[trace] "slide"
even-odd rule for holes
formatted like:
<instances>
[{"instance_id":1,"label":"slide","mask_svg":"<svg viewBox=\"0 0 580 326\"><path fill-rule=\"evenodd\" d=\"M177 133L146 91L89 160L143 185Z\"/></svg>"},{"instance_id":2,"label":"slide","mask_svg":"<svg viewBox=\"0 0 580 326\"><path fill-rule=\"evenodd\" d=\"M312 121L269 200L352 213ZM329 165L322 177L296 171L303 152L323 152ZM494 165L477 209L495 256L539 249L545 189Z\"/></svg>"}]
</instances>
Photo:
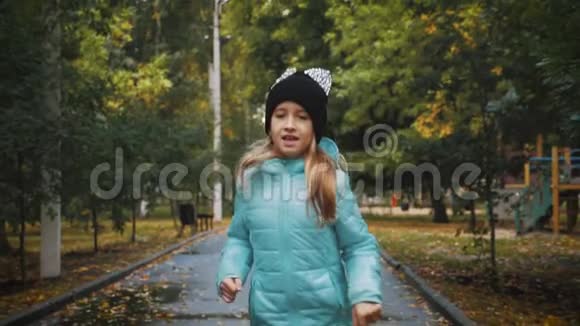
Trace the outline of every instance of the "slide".
<instances>
[{"instance_id":1,"label":"slide","mask_svg":"<svg viewBox=\"0 0 580 326\"><path fill-rule=\"evenodd\" d=\"M530 231L534 229L541 228L545 223L549 221L552 213L552 193L550 181L550 177L548 175L542 174L535 183L523 189L519 194L519 200L516 204L515 211L515 220L517 233L522 234Z\"/></svg>"}]
</instances>

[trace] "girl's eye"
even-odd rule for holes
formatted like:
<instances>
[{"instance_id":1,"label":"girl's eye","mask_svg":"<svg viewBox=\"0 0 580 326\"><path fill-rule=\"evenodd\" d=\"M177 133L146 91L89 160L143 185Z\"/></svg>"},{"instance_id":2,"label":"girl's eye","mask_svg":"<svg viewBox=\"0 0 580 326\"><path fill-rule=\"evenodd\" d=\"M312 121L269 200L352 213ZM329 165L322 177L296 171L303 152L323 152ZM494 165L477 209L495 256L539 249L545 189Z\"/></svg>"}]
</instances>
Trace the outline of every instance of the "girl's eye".
<instances>
[{"instance_id":1,"label":"girl's eye","mask_svg":"<svg viewBox=\"0 0 580 326\"><path fill-rule=\"evenodd\" d=\"M302 120L307 120L310 118L306 115L301 115L298 117Z\"/></svg>"}]
</instances>

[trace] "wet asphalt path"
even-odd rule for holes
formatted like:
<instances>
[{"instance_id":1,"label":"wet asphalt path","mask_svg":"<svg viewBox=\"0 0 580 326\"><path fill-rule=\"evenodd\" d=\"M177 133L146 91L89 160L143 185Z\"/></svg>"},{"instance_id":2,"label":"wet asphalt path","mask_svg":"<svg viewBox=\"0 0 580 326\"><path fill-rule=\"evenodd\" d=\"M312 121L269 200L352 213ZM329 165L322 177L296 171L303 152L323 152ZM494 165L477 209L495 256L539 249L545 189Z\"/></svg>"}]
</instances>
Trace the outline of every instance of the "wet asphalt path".
<instances>
[{"instance_id":1,"label":"wet asphalt path","mask_svg":"<svg viewBox=\"0 0 580 326\"><path fill-rule=\"evenodd\" d=\"M167 325L251 325L247 319L248 289L244 287L234 303L226 304L216 296L215 279L220 251L227 239L224 233L209 236L174 253L166 260L134 272L123 280L90 298L77 302L33 325L80 325L109 324L124 325L128 324ZM383 275L383 320L373 325L437 325L443 320L439 314L432 311L412 287L403 283L390 267L385 264Z\"/></svg>"}]
</instances>

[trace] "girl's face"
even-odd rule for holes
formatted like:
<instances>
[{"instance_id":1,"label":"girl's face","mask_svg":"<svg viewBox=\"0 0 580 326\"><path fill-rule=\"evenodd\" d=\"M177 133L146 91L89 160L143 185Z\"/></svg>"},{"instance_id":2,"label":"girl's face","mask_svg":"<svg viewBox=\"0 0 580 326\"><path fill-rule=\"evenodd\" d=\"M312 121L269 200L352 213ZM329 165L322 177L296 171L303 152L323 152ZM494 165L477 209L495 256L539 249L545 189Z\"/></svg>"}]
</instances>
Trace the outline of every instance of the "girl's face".
<instances>
[{"instance_id":1,"label":"girl's face","mask_svg":"<svg viewBox=\"0 0 580 326\"><path fill-rule=\"evenodd\" d=\"M271 121L270 135L273 145L273 150L277 156L289 158L295 158L303 156L314 137L312 122L308 113L304 110L302 106L294 102L286 101L279 104L274 110Z\"/></svg>"}]
</instances>

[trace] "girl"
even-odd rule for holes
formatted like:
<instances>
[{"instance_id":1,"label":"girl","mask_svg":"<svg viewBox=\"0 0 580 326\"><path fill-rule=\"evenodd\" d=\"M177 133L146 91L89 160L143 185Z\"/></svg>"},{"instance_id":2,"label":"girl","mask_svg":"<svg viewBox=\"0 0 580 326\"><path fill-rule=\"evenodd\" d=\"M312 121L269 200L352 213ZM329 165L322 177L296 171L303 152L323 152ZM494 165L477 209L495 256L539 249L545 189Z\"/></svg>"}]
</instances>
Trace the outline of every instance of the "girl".
<instances>
[{"instance_id":1,"label":"girl","mask_svg":"<svg viewBox=\"0 0 580 326\"><path fill-rule=\"evenodd\" d=\"M304 71L288 70L271 86L266 102L265 126L267 138L254 144L251 150L240 159L237 174L239 180L234 202L234 215L227 233L228 239L222 252L217 278L218 293L225 302L232 303L253 265L254 269L250 287L249 314L253 325L366 325L381 318L381 267L376 239L369 233L349 184L348 176L339 166L339 152L335 142L322 136L326 122L326 106L331 84L330 72L319 68Z\"/></svg>"}]
</instances>

